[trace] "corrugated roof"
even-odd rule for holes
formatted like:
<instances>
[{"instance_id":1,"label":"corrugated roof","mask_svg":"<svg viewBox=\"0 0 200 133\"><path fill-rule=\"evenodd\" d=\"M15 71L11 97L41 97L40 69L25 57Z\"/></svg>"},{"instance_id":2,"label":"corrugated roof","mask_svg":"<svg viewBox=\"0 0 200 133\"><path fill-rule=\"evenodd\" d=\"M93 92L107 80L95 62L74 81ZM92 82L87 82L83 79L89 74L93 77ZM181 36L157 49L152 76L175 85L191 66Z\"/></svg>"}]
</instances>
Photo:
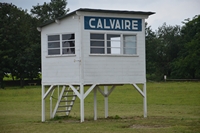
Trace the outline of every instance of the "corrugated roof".
<instances>
[{"instance_id":1,"label":"corrugated roof","mask_svg":"<svg viewBox=\"0 0 200 133\"><path fill-rule=\"evenodd\" d=\"M125 14L130 14L145 15L150 15L155 14L155 12L151 12L137 11L120 10L113 10L97 9L81 8L79 9L78 9L70 13L65 15L58 18L56 19L59 20L60 20L69 16L77 12L77 11L88 12L103 13L110 13ZM47 22L40 25L39 27L43 27L55 22L56 21L51 20L49 21L47 21Z\"/></svg>"}]
</instances>

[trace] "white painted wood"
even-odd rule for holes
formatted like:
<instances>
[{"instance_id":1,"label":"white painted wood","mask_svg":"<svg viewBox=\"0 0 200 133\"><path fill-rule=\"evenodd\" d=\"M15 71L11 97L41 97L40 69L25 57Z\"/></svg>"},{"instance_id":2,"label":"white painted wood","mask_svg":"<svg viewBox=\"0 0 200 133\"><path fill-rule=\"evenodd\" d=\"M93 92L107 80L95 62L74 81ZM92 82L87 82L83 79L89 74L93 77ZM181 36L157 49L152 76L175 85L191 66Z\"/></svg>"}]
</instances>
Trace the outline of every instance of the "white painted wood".
<instances>
[{"instance_id":1,"label":"white painted wood","mask_svg":"<svg viewBox=\"0 0 200 133\"><path fill-rule=\"evenodd\" d=\"M42 46L41 44L42 56L42 82L43 84L62 83L62 84L67 83L79 83L80 79L79 78L79 68L80 62L73 60L81 60L79 59L80 47L80 28L77 26L80 25L79 19L76 17L72 17L72 16L67 18L60 21L60 24L53 24L46 26L42 28L41 36L41 40ZM63 34L64 33L74 33L75 35L75 55L71 55L67 56L66 55L62 56L47 56L47 35L59 34Z\"/></svg>"},{"instance_id":2,"label":"white painted wood","mask_svg":"<svg viewBox=\"0 0 200 133\"><path fill-rule=\"evenodd\" d=\"M144 91L143 93L140 88L135 84L133 84L133 85L138 92L144 97L145 97Z\"/></svg>"},{"instance_id":3,"label":"white painted wood","mask_svg":"<svg viewBox=\"0 0 200 133\"><path fill-rule=\"evenodd\" d=\"M96 87L93 89L94 93L94 120L97 120L97 88Z\"/></svg>"},{"instance_id":4,"label":"white painted wood","mask_svg":"<svg viewBox=\"0 0 200 133\"><path fill-rule=\"evenodd\" d=\"M57 89L58 93L58 97L57 95L58 98L60 94L60 86L58 84L58 91Z\"/></svg>"},{"instance_id":5,"label":"white painted wood","mask_svg":"<svg viewBox=\"0 0 200 133\"><path fill-rule=\"evenodd\" d=\"M99 91L104 97L108 97L115 88L117 86L113 85L110 90L109 89L107 93L103 92L99 86L96 86L96 87Z\"/></svg>"},{"instance_id":6,"label":"white painted wood","mask_svg":"<svg viewBox=\"0 0 200 133\"><path fill-rule=\"evenodd\" d=\"M143 112L145 119L147 116L147 100L146 87L146 83L147 82L143 83L143 91L141 91L141 89L135 84L133 84L133 85L137 91L141 94L142 97L143 95L143 110L144 114Z\"/></svg>"},{"instance_id":7,"label":"white painted wood","mask_svg":"<svg viewBox=\"0 0 200 133\"><path fill-rule=\"evenodd\" d=\"M105 94L98 85L97 87L98 91L104 96L105 96Z\"/></svg>"},{"instance_id":8,"label":"white painted wood","mask_svg":"<svg viewBox=\"0 0 200 133\"><path fill-rule=\"evenodd\" d=\"M73 85L69 85L70 87L78 97L80 99L81 99L81 95Z\"/></svg>"},{"instance_id":9,"label":"white painted wood","mask_svg":"<svg viewBox=\"0 0 200 133\"><path fill-rule=\"evenodd\" d=\"M50 118L53 118L52 105L52 97L50 97Z\"/></svg>"},{"instance_id":10,"label":"white painted wood","mask_svg":"<svg viewBox=\"0 0 200 133\"><path fill-rule=\"evenodd\" d=\"M42 28L42 70L43 74L42 81L44 84L61 83L59 84L65 83L69 84L72 83L79 84L80 82L86 84L92 84L96 83L103 84L113 83L117 84L122 83L139 83L146 82L145 75L145 44L144 19L142 19L143 23L142 24L143 31L139 32L121 31L104 31L84 30L83 24L84 20L83 16L74 15L64 19L58 24L52 24ZM90 33L106 33L129 34L133 34L137 35L137 57L109 56L94 56L90 55ZM75 38L76 46L75 44L76 55L72 56L61 56L47 57L47 34L56 34L58 33L75 33ZM84 15L90 15L112 17L116 15L116 17L137 18L145 18L145 16L131 15L124 15L122 16L114 14L108 14L100 13L96 14L90 13Z\"/></svg>"},{"instance_id":11,"label":"white painted wood","mask_svg":"<svg viewBox=\"0 0 200 133\"><path fill-rule=\"evenodd\" d=\"M56 20L56 22L40 28L41 34L41 41L42 63L42 121L45 121L45 99L52 90L55 85L66 85L70 87L78 97L80 100L80 121L83 122L84 120L84 100L91 91L94 90L94 120L97 120L97 100L96 94L98 89L101 94L105 97L105 117L108 117L108 97L114 89L116 87L114 86L108 91L108 87L104 87L104 92L96 85L107 84L132 84L136 89L143 97L144 111L144 117L148 116L147 115L146 82L145 45L145 20L148 16L147 15L125 14L102 13L82 12L79 11L61 20ZM137 54L132 56L128 55L94 55L90 54L90 33L103 33L114 34L137 35ZM138 18L142 19L142 31L111 31L107 30L103 31L87 30L84 29L84 16L114 17L121 18ZM47 55L48 51L47 46L47 35L60 34L65 33L75 33L75 55L67 55L51 56ZM92 85L84 94L84 85L88 84ZM143 87L143 91L135 84L140 83L145 83ZM80 85L80 92L78 92L74 85ZM45 94L45 85L51 86Z\"/></svg>"},{"instance_id":12,"label":"white painted wood","mask_svg":"<svg viewBox=\"0 0 200 133\"><path fill-rule=\"evenodd\" d=\"M93 84L84 94L84 100L87 96L93 89L96 85L97 84Z\"/></svg>"},{"instance_id":13,"label":"white painted wood","mask_svg":"<svg viewBox=\"0 0 200 133\"><path fill-rule=\"evenodd\" d=\"M117 86L113 85L106 95L107 95L107 97L110 95L115 88Z\"/></svg>"},{"instance_id":14,"label":"white painted wood","mask_svg":"<svg viewBox=\"0 0 200 133\"><path fill-rule=\"evenodd\" d=\"M143 100L143 104L144 116L146 119L147 115L147 98L146 87L146 83L144 83L143 86L143 91L144 95Z\"/></svg>"},{"instance_id":15,"label":"white painted wood","mask_svg":"<svg viewBox=\"0 0 200 133\"><path fill-rule=\"evenodd\" d=\"M139 83L137 82L142 83L146 81L145 76L145 59L144 61L145 55L145 37L144 26L142 32L116 31L100 31L84 30L83 36L84 52L84 79L85 83L90 84L98 81L99 84L114 83L112 84L125 83L134 83L132 82ZM104 55L94 56L90 55L90 33L100 33L121 34L136 34L137 36L137 57L128 57L122 56L120 57L119 55L116 57L112 55L110 57L109 55L105 56ZM99 13L98 15L96 14L92 14L92 13L88 15L104 16L111 17L111 16ZM136 16L126 15L122 17L125 17L133 18ZM121 17L123 16L118 15L116 16ZM139 16L137 17L141 18L143 17ZM143 22L144 24L144 19Z\"/></svg>"},{"instance_id":16,"label":"white painted wood","mask_svg":"<svg viewBox=\"0 0 200 133\"><path fill-rule=\"evenodd\" d=\"M41 96L42 102L42 113L41 111L42 115L42 122L46 121L45 120L45 99L43 97L45 93L45 87L46 86L42 85L42 98Z\"/></svg>"},{"instance_id":17,"label":"white painted wood","mask_svg":"<svg viewBox=\"0 0 200 133\"><path fill-rule=\"evenodd\" d=\"M65 101L66 108L65 106L65 110L68 110L68 106L67 108L68 103L66 102ZM64 98L67 102L68 98L67 97ZM66 113L66 117L69 113L69 112L64 112ZM65 95L68 95L68 92L66 92ZM70 90L70 87L68 87L68 90ZM69 107L69 110L71 110L71 107Z\"/></svg>"},{"instance_id":18,"label":"white painted wood","mask_svg":"<svg viewBox=\"0 0 200 133\"><path fill-rule=\"evenodd\" d=\"M44 100L48 95L55 87L56 86L52 85L50 87L44 95L43 98Z\"/></svg>"},{"instance_id":19,"label":"white painted wood","mask_svg":"<svg viewBox=\"0 0 200 133\"><path fill-rule=\"evenodd\" d=\"M80 88L80 118L81 116L80 121L80 122L84 122L84 87L81 83Z\"/></svg>"},{"instance_id":20,"label":"white painted wood","mask_svg":"<svg viewBox=\"0 0 200 133\"><path fill-rule=\"evenodd\" d=\"M54 107L53 118L54 118L57 110L60 102L61 100L66 87L67 86L63 86L62 90L59 97L58 98L55 108Z\"/></svg>"},{"instance_id":21,"label":"white painted wood","mask_svg":"<svg viewBox=\"0 0 200 133\"><path fill-rule=\"evenodd\" d=\"M108 97L114 89L115 87L115 85L113 85L110 90L108 90L108 86L104 86L104 90L103 92L99 86L94 87L96 88L94 89L98 89L100 93L104 96L104 100L105 114L105 118L109 117L108 116ZM95 104L96 100L97 99L94 99L94 107L95 105L94 110L96 109L96 104L95 106L96 102ZM93 97L95 98L95 96Z\"/></svg>"},{"instance_id":22,"label":"white painted wood","mask_svg":"<svg viewBox=\"0 0 200 133\"><path fill-rule=\"evenodd\" d=\"M104 86L104 92L105 96L104 97L105 111L105 118L109 117L108 116L108 95L107 97L108 91L108 86Z\"/></svg>"},{"instance_id":23,"label":"white painted wood","mask_svg":"<svg viewBox=\"0 0 200 133\"><path fill-rule=\"evenodd\" d=\"M55 89L54 89L51 94L50 99L50 118L53 118L52 105L52 99ZM59 85L58 88L59 90ZM59 95L58 96L59 98Z\"/></svg>"}]
</instances>

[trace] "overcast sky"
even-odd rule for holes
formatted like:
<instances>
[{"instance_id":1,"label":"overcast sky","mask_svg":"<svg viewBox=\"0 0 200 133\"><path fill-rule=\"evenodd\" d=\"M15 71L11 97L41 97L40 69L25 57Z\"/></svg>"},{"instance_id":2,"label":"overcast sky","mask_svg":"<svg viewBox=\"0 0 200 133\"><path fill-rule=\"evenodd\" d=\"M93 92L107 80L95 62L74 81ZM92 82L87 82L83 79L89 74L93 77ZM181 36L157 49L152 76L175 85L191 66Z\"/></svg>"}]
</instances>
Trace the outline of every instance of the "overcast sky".
<instances>
[{"instance_id":1,"label":"overcast sky","mask_svg":"<svg viewBox=\"0 0 200 133\"><path fill-rule=\"evenodd\" d=\"M142 11L149 11L156 12L156 14L152 15L147 19L148 25L150 25L151 26L153 30L155 30L165 22L169 25L175 26L176 25L182 25L182 23L181 22L188 18L192 19L195 15L200 15L200 0L67 0L68 2L67 8L70 8L70 12L80 8L87 8L102 9L121 10ZM26 9L30 10L33 6L37 5L37 3L42 4L45 2L50 2L50 0L0 0L0 2L12 3L18 7L21 7L22 9Z\"/></svg>"}]
</instances>

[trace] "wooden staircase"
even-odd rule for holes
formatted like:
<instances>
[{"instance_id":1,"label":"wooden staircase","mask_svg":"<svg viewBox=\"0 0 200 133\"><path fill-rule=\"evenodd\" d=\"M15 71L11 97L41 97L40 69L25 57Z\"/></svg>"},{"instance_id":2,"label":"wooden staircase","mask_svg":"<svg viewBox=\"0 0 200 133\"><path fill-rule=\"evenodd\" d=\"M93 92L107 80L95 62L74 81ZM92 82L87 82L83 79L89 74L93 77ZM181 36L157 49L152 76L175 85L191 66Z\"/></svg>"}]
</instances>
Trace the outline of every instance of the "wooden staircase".
<instances>
[{"instance_id":1,"label":"wooden staircase","mask_svg":"<svg viewBox=\"0 0 200 133\"><path fill-rule=\"evenodd\" d=\"M70 87L68 88L66 88L65 85L62 89L62 91L61 91L56 104L52 115L51 114L51 118L53 118L56 116L54 115L61 116L68 116L70 113L75 102L76 98L77 97L73 91L72 89L71 91ZM77 90L79 90L78 88Z\"/></svg>"}]
</instances>

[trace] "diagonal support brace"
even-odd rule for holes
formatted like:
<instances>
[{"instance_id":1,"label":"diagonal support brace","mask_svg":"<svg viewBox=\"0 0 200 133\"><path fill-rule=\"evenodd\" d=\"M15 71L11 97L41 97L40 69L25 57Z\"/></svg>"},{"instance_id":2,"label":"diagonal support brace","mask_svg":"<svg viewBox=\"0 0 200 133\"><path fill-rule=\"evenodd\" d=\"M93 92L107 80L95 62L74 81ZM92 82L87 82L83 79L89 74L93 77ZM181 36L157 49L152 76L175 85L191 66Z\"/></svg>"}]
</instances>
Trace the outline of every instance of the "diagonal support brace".
<instances>
[{"instance_id":1,"label":"diagonal support brace","mask_svg":"<svg viewBox=\"0 0 200 133\"><path fill-rule=\"evenodd\" d=\"M144 97L146 96L144 94L139 87L135 84L133 84L133 85L138 92Z\"/></svg>"},{"instance_id":2,"label":"diagonal support brace","mask_svg":"<svg viewBox=\"0 0 200 133\"><path fill-rule=\"evenodd\" d=\"M84 96L84 100L86 98L89 93L93 90L96 85L97 84L93 84L85 93Z\"/></svg>"},{"instance_id":3,"label":"diagonal support brace","mask_svg":"<svg viewBox=\"0 0 200 133\"><path fill-rule=\"evenodd\" d=\"M113 85L111 89L109 90L107 94L104 93L98 85L97 88L101 94L105 97L108 97L112 92L115 88L117 86Z\"/></svg>"},{"instance_id":4,"label":"diagonal support brace","mask_svg":"<svg viewBox=\"0 0 200 133\"><path fill-rule=\"evenodd\" d=\"M45 99L48 95L55 87L54 85L51 85L47 92L44 94L43 99Z\"/></svg>"},{"instance_id":5,"label":"diagonal support brace","mask_svg":"<svg viewBox=\"0 0 200 133\"><path fill-rule=\"evenodd\" d=\"M80 100L81 98L80 94L77 90L73 85L69 85L69 86L79 98Z\"/></svg>"}]
</instances>

